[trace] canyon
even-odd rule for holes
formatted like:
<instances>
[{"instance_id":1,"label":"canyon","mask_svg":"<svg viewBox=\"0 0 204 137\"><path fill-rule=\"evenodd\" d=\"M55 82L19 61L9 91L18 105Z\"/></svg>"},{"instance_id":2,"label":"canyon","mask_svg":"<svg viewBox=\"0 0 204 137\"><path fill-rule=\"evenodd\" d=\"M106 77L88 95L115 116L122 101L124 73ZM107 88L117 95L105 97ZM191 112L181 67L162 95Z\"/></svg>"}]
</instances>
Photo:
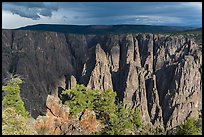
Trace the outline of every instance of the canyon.
<instances>
[{"instance_id":1,"label":"canyon","mask_svg":"<svg viewBox=\"0 0 204 137\"><path fill-rule=\"evenodd\" d=\"M89 34L85 35L81 34L71 34L45 31L23 30L8 30L2 29L2 82L4 83L6 78L11 74L19 74L24 81L21 87L21 97L25 104L26 108L34 119L41 115L45 114L46 110L46 100L48 95L59 95L63 89L70 89L76 86L76 84L83 84L89 88L93 89L106 90L110 88L117 93L116 102L122 101L126 102L129 107L138 107L142 115L142 119L143 123L157 126L162 125L167 129L171 129L180 125L189 117L197 118L201 117L202 105L202 43L198 43L195 39L182 35L151 33L141 33L113 34L99 35Z\"/></svg>"}]
</instances>

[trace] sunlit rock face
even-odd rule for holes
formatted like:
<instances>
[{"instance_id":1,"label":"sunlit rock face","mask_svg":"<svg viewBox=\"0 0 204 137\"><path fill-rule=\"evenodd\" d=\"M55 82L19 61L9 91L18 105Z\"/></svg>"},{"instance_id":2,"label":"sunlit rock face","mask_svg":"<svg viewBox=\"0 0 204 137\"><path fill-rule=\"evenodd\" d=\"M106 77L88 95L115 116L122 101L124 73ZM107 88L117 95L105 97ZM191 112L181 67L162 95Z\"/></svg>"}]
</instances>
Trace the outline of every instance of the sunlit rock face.
<instances>
[{"instance_id":1,"label":"sunlit rock face","mask_svg":"<svg viewBox=\"0 0 204 137\"><path fill-rule=\"evenodd\" d=\"M199 117L202 109L202 82L201 78L202 70L202 47L193 40L182 35L149 34L151 33L138 34L102 35L85 35L67 34L51 32L18 30L2 30L2 80L6 79L9 73L13 73L20 74L24 80L24 82L21 87L21 96L28 110L34 118L46 112L46 99L49 94L58 95L62 89L71 89L77 84L83 84L88 87L94 89L99 89L103 91L110 88L117 92L117 101L126 101L129 107L139 107L142 114L142 119L144 123L155 125L163 125L168 129L175 127L183 122L187 117Z\"/></svg>"},{"instance_id":2,"label":"sunlit rock face","mask_svg":"<svg viewBox=\"0 0 204 137\"><path fill-rule=\"evenodd\" d=\"M70 109L68 105L63 105L59 98L57 96L53 95L48 95L46 102L46 106L47 110L46 115L42 116L41 115L37 117L35 122L33 124L34 128L38 135L86 135L90 134L93 132L99 131L101 127L101 124L96 118L95 112L88 109L84 110L84 112L83 112L80 120L78 119L73 118L73 117L70 113Z\"/></svg>"}]
</instances>

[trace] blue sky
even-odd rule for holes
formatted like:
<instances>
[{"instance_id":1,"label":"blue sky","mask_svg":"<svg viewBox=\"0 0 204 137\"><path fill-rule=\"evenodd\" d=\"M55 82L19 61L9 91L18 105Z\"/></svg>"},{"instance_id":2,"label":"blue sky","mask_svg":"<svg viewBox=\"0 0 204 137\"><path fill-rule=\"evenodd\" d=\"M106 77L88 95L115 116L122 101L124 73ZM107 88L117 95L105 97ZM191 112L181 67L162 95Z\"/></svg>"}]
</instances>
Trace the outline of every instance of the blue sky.
<instances>
[{"instance_id":1,"label":"blue sky","mask_svg":"<svg viewBox=\"0 0 204 137\"><path fill-rule=\"evenodd\" d=\"M6 29L16 28L29 25L38 24L57 24L80 25L104 25L127 24L133 24L156 25L184 26L191 26L202 27L202 2L2 2L2 28L8 28Z\"/></svg>"}]
</instances>

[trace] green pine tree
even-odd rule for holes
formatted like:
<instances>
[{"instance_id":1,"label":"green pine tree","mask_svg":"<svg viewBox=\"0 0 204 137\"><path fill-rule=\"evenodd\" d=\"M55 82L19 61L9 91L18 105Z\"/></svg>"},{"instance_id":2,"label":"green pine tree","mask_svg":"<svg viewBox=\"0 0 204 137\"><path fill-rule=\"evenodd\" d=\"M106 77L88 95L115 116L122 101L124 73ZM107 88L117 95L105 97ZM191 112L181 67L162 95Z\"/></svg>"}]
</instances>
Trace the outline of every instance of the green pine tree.
<instances>
[{"instance_id":1,"label":"green pine tree","mask_svg":"<svg viewBox=\"0 0 204 137\"><path fill-rule=\"evenodd\" d=\"M11 79L9 79L6 85L2 87L2 90L6 92L5 98L4 96L2 103L3 103L3 109L5 109L9 107L11 107L15 108L16 112L17 113L25 117L28 117L29 115L29 114L26 110L24 106L24 102L21 100L20 93L20 86L22 83L22 81L19 76L12 76Z\"/></svg>"},{"instance_id":2,"label":"green pine tree","mask_svg":"<svg viewBox=\"0 0 204 137\"><path fill-rule=\"evenodd\" d=\"M180 135L202 135L202 120L201 118L197 119L197 120L193 118L190 118L185 121L185 122L178 131L177 134Z\"/></svg>"},{"instance_id":3,"label":"green pine tree","mask_svg":"<svg viewBox=\"0 0 204 137\"><path fill-rule=\"evenodd\" d=\"M76 118L80 118L81 113L87 108L94 111L96 115L97 119L101 121L104 126L104 128L100 131L93 134L98 134L119 135L123 134L121 135L135 134L136 129L140 128L142 125L141 120L140 113L138 109L131 109L124 106L126 106L123 102L118 105L115 104L116 92L114 92L110 89L103 91L104 92L97 90L92 90L87 88L83 85L77 85L75 88L68 90L63 91L60 97L64 103L65 104L69 106L71 110L70 111Z\"/></svg>"}]
</instances>

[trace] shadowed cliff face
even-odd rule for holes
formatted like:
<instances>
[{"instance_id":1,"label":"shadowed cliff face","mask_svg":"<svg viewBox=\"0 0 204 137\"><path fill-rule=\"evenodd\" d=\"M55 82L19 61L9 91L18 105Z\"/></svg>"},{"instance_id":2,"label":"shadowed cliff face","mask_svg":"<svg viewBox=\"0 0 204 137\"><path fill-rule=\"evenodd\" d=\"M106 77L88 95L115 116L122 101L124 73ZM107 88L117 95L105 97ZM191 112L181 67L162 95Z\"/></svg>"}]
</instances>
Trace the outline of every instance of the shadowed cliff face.
<instances>
[{"instance_id":1,"label":"shadowed cliff face","mask_svg":"<svg viewBox=\"0 0 204 137\"><path fill-rule=\"evenodd\" d=\"M102 35L98 36L94 35L80 35L38 31L12 30L3 30L2 35L2 81L7 77L9 73L13 73L20 74L24 80L22 87L21 96L26 106L26 108L35 119L40 113L45 113L46 109L45 103L48 94L57 94L63 89L68 89L72 88L77 84L83 84L88 87L103 90L110 88L117 92L117 96L116 101L126 101L129 107L140 107L143 123L157 125L164 124L165 127L169 129L181 124L187 117L198 117L202 108L202 82L201 78L202 68L202 49L195 42L180 35L175 36L155 34L136 34Z\"/></svg>"}]
</instances>

